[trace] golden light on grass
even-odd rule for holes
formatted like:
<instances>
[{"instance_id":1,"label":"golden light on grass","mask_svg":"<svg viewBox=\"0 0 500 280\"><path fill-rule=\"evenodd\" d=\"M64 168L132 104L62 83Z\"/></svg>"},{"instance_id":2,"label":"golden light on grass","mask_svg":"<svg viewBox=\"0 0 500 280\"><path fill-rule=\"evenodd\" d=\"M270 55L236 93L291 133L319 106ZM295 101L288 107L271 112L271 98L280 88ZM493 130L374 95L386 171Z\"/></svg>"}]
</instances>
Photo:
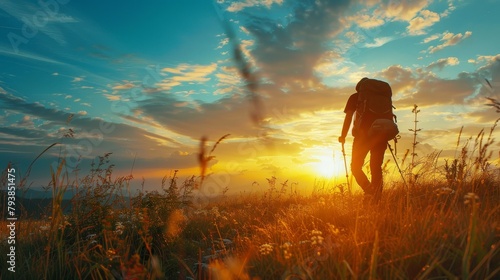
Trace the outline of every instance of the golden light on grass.
<instances>
[{"instance_id":1,"label":"golden light on grass","mask_svg":"<svg viewBox=\"0 0 500 280\"><path fill-rule=\"evenodd\" d=\"M165 232L169 237L174 237L178 235L182 232L183 227L181 226L186 222L186 218L180 209L175 209L170 215L167 222Z\"/></svg>"}]
</instances>

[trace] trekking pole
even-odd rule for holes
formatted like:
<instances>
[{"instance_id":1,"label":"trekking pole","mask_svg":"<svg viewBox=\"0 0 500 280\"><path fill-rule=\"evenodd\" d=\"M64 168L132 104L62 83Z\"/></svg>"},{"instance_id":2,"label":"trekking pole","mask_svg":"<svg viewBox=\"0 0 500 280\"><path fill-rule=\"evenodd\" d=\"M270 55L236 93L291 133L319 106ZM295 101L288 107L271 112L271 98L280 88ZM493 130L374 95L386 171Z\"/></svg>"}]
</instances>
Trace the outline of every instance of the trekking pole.
<instances>
[{"instance_id":1,"label":"trekking pole","mask_svg":"<svg viewBox=\"0 0 500 280\"><path fill-rule=\"evenodd\" d=\"M401 170L395 155L393 151L392 147L388 142L387 144L389 149L394 159L396 165L402 178L406 189L407 197L407 207L409 204L409 193L408 186Z\"/></svg>"},{"instance_id":2,"label":"trekking pole","mask_svg":"<svg viewBox=\"0 0 500 280\"><path fill-rule=\"evenodd\" d=\"M346 155L344 145L344 143L341 143L342 148L342 152L343 156L345 170L346 174L346 178L348 189L349 194L351 195L351 187L350 185L348 171L346 159Z\"/></svg>"}]
</instances>

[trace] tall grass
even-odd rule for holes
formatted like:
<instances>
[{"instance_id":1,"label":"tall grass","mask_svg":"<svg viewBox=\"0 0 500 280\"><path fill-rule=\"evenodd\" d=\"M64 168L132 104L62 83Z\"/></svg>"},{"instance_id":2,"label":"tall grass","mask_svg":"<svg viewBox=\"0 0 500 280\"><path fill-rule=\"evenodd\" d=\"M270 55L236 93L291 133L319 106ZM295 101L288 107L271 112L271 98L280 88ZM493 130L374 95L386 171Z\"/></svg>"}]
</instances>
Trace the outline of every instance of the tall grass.
<instances>
[{"instance_id":1,"label":"tall grass","mask_svg":"<svg viewBox=\"0 0 500 280\"><path fill-rule=\"evenodd\" d=\"M287 181L274 177L268 178L267 192L214 198L203 208L195 207L195 189L200 187L201 175L180 179L175 171L164 177L157 191L130 193L130 183L134 176L115 176L111 153L100 156L91 165L88 174L67 171L63 159L51 172L50 187L53 199L43 218L38 220L27 216L21 216L18 226L17 266L15 275L1 267L2 279L496 279L500 274L500 187L497 166L493 165L491 149L496 122L488 132L484 130L464 141L461 132L458 137L455 157L442 161L439 152L420 157L411 164L414 178L410 201L411 207L407 207L407 192L400 181L389 181L379 205L364 205L362 195L346 192L343 186L320 186L309 194L298 193ZM75 192L70 209L64 209L63 195L68 189ZM213 148L209 153L201 153L206 162L212 157ZM6 225L1 225L0 232L2 239L6 237ZM6 242L1 242L0 251L6 253ZM6 263L6 255L1 253L0 262ZM4 176L1 184L7 185Z\"/></svg>"}]
</instances>

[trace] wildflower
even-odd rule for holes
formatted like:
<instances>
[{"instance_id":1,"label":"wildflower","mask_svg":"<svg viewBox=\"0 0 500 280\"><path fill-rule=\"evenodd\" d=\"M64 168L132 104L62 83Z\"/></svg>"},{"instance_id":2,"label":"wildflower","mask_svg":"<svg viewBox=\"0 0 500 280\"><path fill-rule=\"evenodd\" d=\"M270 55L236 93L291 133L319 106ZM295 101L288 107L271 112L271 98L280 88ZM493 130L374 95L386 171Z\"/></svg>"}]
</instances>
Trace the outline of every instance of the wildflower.
<instances>
[{"instance_id":1,"label":"wildflower","mask_svg":"<svg viewBox=\"0 0 500 280\"><path fill-rule=\"evenodd\" d=\"M262 255L269 255L273 250L273 246L270 244L265 244L261 245L259 250Z\"/></svg>"},{"instance_id":2,"label":"wildflower","mask_svg":"<svg viewBox=\"0 0 500 280\"><path fill-rule=\"evenodd\" d=\"M43 231L48 231L50 229L50 225L47 224L45 225L40 226L40 230Z\"/></svg>"},{"instance_id":3,"label":"wildflower","mask_svg":"<svg viewBox=\"0 0 500 280\"><path fill-rule=\"evenodd\" d=\"M62 224L59 224L58 228L61 230L68 226L71 226L71 223L68 222L66 217L65 216L64 221Z\"/></svg>"},{"instance_id":4,"label":"wildflower","mask_svg":"<svg viewBox=\"0 0 500 280\"><path fill-rule=\"evenodd\" d=\"M314 248L314 254L318 257L322 256L323 254L324 256L324 250L326 250L322 247L317 246L319 247Z\"/></svg>"},{"instance_id":5,"label":"wildflower","mask_svg":"<svg viewBox=\"0 0 500 280\"><path fill-rule=\"evenodd\" d=\"M324 239L322 236L322 232L318 230L312 230L311 233L311 244L314 245L318 245L322 244L322 243Z\"/></svg>"},{"instance_id":6,"label":"wildflower","mask_svg":"<svg viewBox=\"0 0 500 280\"><path fill-rule=\"evenodd\" d=\"M132 222L139 222L137 221L142 222L144 220L143 213L138 211L135 212L137 213L133 213L131 218Z\"/></svg>"},{"instance_id":7,"label":"wildflower","mask_svg":"<svg viewBox=\"0 0 500 280\"><path fill-rule=\"evenodd\" d=\"M454 193L455 191L452 189L448 187L441 187L443 188L436 189L435 192L437 196L445 195L449 195Z\"/></svg>"},{"instance_id":8,"label":"wildflower","mask_svg":"<svg viewBox=\"0 0 500 280\"><path fill-rule=\"evenodd\" d=\"M341 232L340 231L337 227L334 227L336 226L329 223L327 223L328 227L330 228L330 232L335 235L337 235Z\"/></svg>"},{"instance_id":9,"label":"wildflower","mask_svg":"<svg viewBox=\"0 0 500 280\"><path fill-rule=\"evenodd\" d=\"M121 256L117 255L117 254L116 250L112 249L108 249L106 252L106 254L110 261L111 261L116 258L118 258Z\"/></svg>"},{"instance_id":10,"label":"wildflower","mask_svg":"<svg viewBox=\"0 0 500 280\"><path fill-rule=\"evenodd\" d=\"M464 204L467 205L480 202L479 201L479 197L474 193L470 192L464 196Z\"/></svg>"},{"instance_id":11,"label":"wildflower","mask_svg":"<svg viewBox=\"0 0 500 280\"><path fill-rule=\"evenodd\" d=\"M292 254L290 250L292 246L293 245L289 242L287 242L282 245L281 246L282 250L283 248L283 255L286 260L290 259L292 256Z\"/></svg>"},{"instance_id":12,"label":"wildflower","mask_svg":"<svg viewBox=\"0 0 500 280\"><path fill-rule=\"evenodd\" d=\"M219 218L221 215L219 211L218 207L214 206L211 210L211 214L216 218Z\"/></svg>"},{"instance_id":13,"label":"wildflower","mask_svg":"<svg viewBox=\"0 0 500 280\"><path fill-rule=\"evenodd\" d=\"M125 227L122 222L116 222L115 226L115 230L114 232L119 235L121 235L122 234L124 229L125 229Z\"/></svg>"}]
</instances>

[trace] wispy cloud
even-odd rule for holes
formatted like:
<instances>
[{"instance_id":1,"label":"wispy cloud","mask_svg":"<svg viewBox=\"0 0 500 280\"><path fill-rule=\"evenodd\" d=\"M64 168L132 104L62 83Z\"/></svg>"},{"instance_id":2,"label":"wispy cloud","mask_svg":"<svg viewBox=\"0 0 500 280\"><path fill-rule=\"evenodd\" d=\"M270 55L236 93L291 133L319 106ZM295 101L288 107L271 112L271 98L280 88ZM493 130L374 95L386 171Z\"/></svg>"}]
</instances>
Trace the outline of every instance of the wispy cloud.
<instances>
[{"instance_id":1,"label":"wispy cloud","mask_svg":"<svg viewBox=\"0 0 500 280\"><path fill-rule=\"evenodd\" d=\"M421 11L431 3L427 0L406 0L404 1L389 1L386 5L385 3L381 5L380 9L384 11L386 16L393 19L402 21L406 21L408 22L417 16L420 11Z\"/></svg>"},{"instance_id":2,"label":"wispy cloud","mask_svg":"<svg viewBox=\"0 0 500 280\"><path fill-rule=\"evenodd\" d=\"M89 118L86 111L81 110L73 114L62 110L47 108L40 104L26 102L25 100L14 96L8 93L0 94L0 108L24 116L18 124L24 129L16 128L1 127L2 133L16 137L31 138L29 145L46 146L59 141L62 136L61 132L68 126L67 121L72 115L72 119L69 125L74 129L76 135L74 139L66 139L66 143L74 145L80 145L82 139L90 138L94 137L95 131L103 127L103 120L96 118ZM141 150L144 155L149 154L150 157L155 157L156 153L151 151L151 148L155 146L155 141L150 141L151 137L163 140L170 147L185 147L182 144L171 138L158 134L150 132L141 128L117 123L107 123L105 126L107 130L100 133L106 133L106 137L99 140L99 144L94 146L94 156L96 154L118 150L124 151L129 150ZM43 121L43 125L38 128L32 126L34 119ZM21 146L13 150L25 149ZM11 138L4 138L3 140L7 141ZM126 138L129 141L121 141ZM25 129L28 125L29 130Z\"/></svg>"},{"instance_id":3,"label":"wispy cloud","mask_svg":"<svg viewBox=\"0 0 500 280\"><path fill-rule=\"evenodd\" d=\"M448 5L447 9L440 14L441 17L446 17L457 8L454 5L454 1L456 0L448 0Z\"/></svg>"},{"instance_id":4,"label":"wispy cloud","mask_svg":"<svg viewBox=\"0 0 500 280\"><path fill-rule=\"evenodd\" d=\"M226 38L221 39L218 46L217 45L216 49L221 49L229 43L229 38L226 37Z\"/></svg>"},{"instance_id":5,"label":"wispy cloud","mask_svg":"<svg viewBox=\"0 0 500 280\"><path fill-rule=\"evenodd\" d=\"M214 92L215 95L221 95L229 93L237 94L235 93L241 93L243 87L242 80L239 74L237 69L234 67L220 67L218 73L215 74L215 76L218 81L217 88Z\"/></svg>"},{"instance_id":6,"label":"wispy cloud","mask_svg":"<svg viewBox=\"0 0 500 280\"><path fill-rule=\"evenodd\" d=\"M18 126L23 127L33 127L34 125L33 118L32 120L31 116L25 115L17 124Z\"/></svg>"},{"instance_id":7,"label":"wispy cloud","mask_svg":"<svg viewBox=\"0 0 500 280\"><path fill-rule=\"evenodd\" d=\"M49 63L63 65L67 65L67 63L56 60L55 60L51 58L25 51L22 51L18 50L17 52L12 50L5 47L0 46L0 54L2 54L13 57L18 58L30 60L34 60Z\"/></svg>"},{"instance_id":8,"label":"wispy cloud","mask_svg":"<svg viewBox=\"0 0 500 280\"><path fill-rule=\"evenodd\" d=\"M459 64L460 62L458 58L456 57L450 57L446 58L443 58L429 64L426 68L430 70L431 69L437 69L441 70L446 66L454 66Z\"/></svg>"},{"instance_id":9,"label":"wispy cloud","mask_svg":"<svg viewBox=\"0 0 500 280\"><path fill-rule=\"evenodd\" d=\"M408 23L407 29L408 35L421 35L425 34L427 29L440 21L441 17L447 17L455 8L453 5L453 0L450 0L447 9L441 13L427 9L432 2L427 0L403 1L375 1L369 0L365 3L369 9L364 10L364 12L350 18L361 28L369 28L378 27L387 23L397 21Z\"/></svg>"},{"instance_id":10,"label":"wispy cloud","mask_svg":"<svg viewBox=\"0 0 500 280\"><path fill-rule=\"evenodd\" d=\"M409 25L407 29L410 35L421 35L426 34L425 29L431 26L440 21L440 16L438 13L427 10L423 10L419 12L419 16L415 17L409 21Z\"/></svg>"},{"instance_id":11,"label":"wispy cloud","mask_svg":"<svg viewBox=\"0 0 500 280\"><path fill-rule=\"evenodd\" d=\"M217 69L217 63L212 63L207 65L201 65L181 64L174 68L170 67L163 68L162 71L163 75L169 75L165 78L163 80L156 84L156 86L163 90L167 91L171 89L184 83L203 83L208 81L212 78L208 77Z\"/></svg>"},{"instance_id":12,"label":"wispy cloud","mask_svg":"<svg viewBox=\"0 0 500 280\"><path fill-rule=\"evenodd\" d=\"M324 53L323 57L320 60L316 65L314 69L321 75L325 77L340 75L346 74L350 67L346 65L345 61L339 53L333 51L329 51Z\"/></svg>"},{"instance_id":13,"label":"wispy cloud","mask_svg":"<svg viewBox=\"0 0 500 280\"><path fill-rule=\"evenodd\" d=\"M371 48L380 47L393 40L395 39L392 37L379 37L374 39L374 42L370 43L366 43L364 46L368 48Z\"/></svg>"},{"instance_id":14,"label":"wispy cloud","mask_svg":"<svg viewBox=\"0 0 500 280\"><path fill-rule=\"evenodd\" d=\"M428 43L435 40L439 39L441 35L439 34L436 34L429 36L425 38L422 42L422 43L426 44L424 43Z\"/></svg>"},{"instance_id":15,"label":"wispy cloud","mask_svg":"<svg viewBox=\"0 0 500 280\"><path fill-rule=\"evenodd\" d=\"M478 55L476 59L469 59L468 62L470 63L477 64L483 62L490 64L500 61L500 54L496 54L498 55Z\"/></svg>"},{"instance_id":16,"label":"wispy cloud","mask_svg":"<svg viewBox=\"0 0 500 280\"><path fill-rule=\"evenodd\" d=\"M360 35L359 34L359 33L353 31L349 31L345 33L345 37L348 38L349 42L352 44L356 44L360 42L362 40Z\"/></svg>"},{"instance_id":17,"label":"wispy cloud","mask_svg":"<svg viewBox=\"0 0 500 280\"><path fill-rule=\"evenodd\" d=\"M124 83L115 85L113 86L112 87L113 90L126 90L134 88L135 86L132 82L128 81L124 81Z\"/></svg>"},{"instance_id":18,"label":"wispy cloud","mask_svg":"<svg viewBox=\"0 0 500 280\"><path fill-rule=\"evenodd\" d=\"M246 8L248 8L256 6L264 6L268 8L269 8L274 4L282 5L283 1L284 0L243 0L245 1L234 2L230 4L227 8L227 11L232 12L238 12ZM223 3L226 1L219 1Z\"/></svg>"},{"instance_id":19,"label":"wispy cloud","mask_svg":"<svg viewBox=\"0 0 500 280\"><path fill-rule=\"evenodd\" d=\"M104 96L105 96L107 100L112 101L117 101L121 100L121 96L117 95L109 94L104 94Z\"/></svg>"},{"instance_id":20,"label":"wispy cloud","mask_svg":"<svg viewBox=\"0 0 500 280\"><path fill-rule=\"evenodd\" d=\"M381 14L371 14L361 13L356 15L348 17L347 20L348 22L352 22L356 24L358 26L362 28L366 28L367 29L377 27L382 25L386 22L385 21L380 15Z\"/></svg>"},{"instance_id":21,"label":"wispy cloud","mask_svg":"<svg viewBox=\"0 0 500 280\"><path fill-rule=\"evenodd\" d=\"M431 54L441 50L447 47L453 46L458 44L464 40L472 35L472 31L467 31L463 34L461 33L455 34L450 32L446 32L442 34L440 41L443 42L439 45L435 46L430 46L427 51Z\"/></svg>"}]
</instances>

